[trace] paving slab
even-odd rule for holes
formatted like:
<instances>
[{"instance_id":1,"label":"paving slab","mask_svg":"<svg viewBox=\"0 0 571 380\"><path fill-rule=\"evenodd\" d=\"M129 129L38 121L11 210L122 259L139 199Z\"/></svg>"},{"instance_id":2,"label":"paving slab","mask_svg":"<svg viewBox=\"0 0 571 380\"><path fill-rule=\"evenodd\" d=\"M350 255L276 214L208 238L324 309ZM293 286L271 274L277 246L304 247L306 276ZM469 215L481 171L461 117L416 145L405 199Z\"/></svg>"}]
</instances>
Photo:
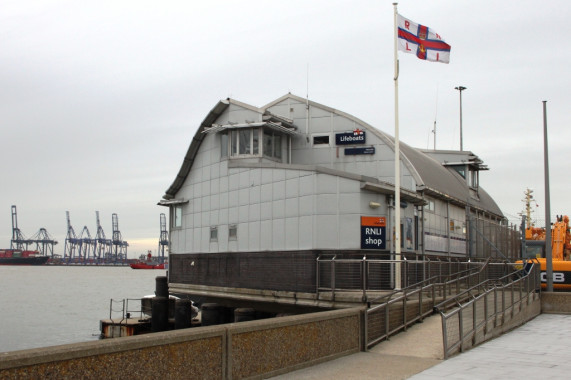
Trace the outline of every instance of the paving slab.
<instances>
[{"instance_id":1,"label":"paving slab","mask_svg":"<svg viewBox=\"0 0 571 380\"><path fill-rule=\"evenodd\" d=\"M562 379L571 377L571 362L568 355L571 350L571 315L555 314L541 314L521 327L436 365L412 377L413 380L450 379L541 379L547 378Z\"/></svg>"},{"instance_id":2,"label":"paving slab","mask_svg":"<svg viewBox=\"0 0 571 380\"><path fill-rule=\"evenodd\" d=\"M302 380L337 378L344 379L405 379L441 362L443 355L443 350L441 316L434 315L398 334L372 348L369 352L361 352L275 377L272 379L285 380L303 379Z\"/></svg>"},{"instance_id":3,"label":"paving slab","mask_svg":"<svg viewBox=\"0 0 571 380\"><path fill-rule=\"evenodd\" d=\"M524 325L497 338L444 361L443 352L441 319L439 315L432 316L417 324L407 330L374 347L368 352L362 352L351 355L279 376L273 379L285 380L302 379L302 380L339 378L344 379L410 379L414 380L457 379L518 379L571 378L571 361L568 357L571 350L571 314L541 314Z\"/></svg>"}]
</instances>

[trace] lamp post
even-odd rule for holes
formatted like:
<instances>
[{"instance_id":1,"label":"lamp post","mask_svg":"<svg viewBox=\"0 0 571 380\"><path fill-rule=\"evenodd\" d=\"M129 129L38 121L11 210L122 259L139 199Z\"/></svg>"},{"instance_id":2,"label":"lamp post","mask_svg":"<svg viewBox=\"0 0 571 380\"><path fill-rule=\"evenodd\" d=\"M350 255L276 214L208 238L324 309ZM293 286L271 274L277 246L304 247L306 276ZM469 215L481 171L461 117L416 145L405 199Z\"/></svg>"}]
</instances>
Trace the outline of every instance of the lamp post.
<instances>
[{"instance_id":1,"label":"lamp post","mask_svg":"<svg viewBox=\"0 0 571 380\"><path fill-rule=\"evenodd\" d=\"M463 86L459 86L454 88L459 91L460 105L460 151L463 151L463 141L462 122L462 91L467 89L467 88Z\"/></svg>"}]
</instances>

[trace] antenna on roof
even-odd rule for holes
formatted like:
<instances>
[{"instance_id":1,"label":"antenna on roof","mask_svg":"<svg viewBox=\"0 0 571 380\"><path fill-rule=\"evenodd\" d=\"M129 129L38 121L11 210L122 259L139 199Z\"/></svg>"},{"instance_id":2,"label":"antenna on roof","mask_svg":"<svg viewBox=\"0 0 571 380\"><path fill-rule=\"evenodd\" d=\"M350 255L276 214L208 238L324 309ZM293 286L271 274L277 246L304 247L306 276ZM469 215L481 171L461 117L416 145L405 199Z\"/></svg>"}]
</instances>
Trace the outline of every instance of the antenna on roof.
<instances>
[{"instance_id":1,"label":"antenna on roof","mask_svg":"<svg viewBox=\"0 0 571 380\"><path fill-rule=\"evenodd\" d=\"M306 74L306 141L309 142L309 63L307 63Z\"/></svg>"},{"instance_id":2,"label":"antenna on roof","mask_svg":"<svg viewBox=\"0 0 571 380\"><path fill-rule=\"evenodd\" d=\"M438 107L437 109L438 101L438 86L437 84L436 99L435 109L434 126L432 133L434 134L433 145L433 149L436 150L436 134L437 130L436 126L437 122L437 113Z\"/></svg>"}]
</instances>

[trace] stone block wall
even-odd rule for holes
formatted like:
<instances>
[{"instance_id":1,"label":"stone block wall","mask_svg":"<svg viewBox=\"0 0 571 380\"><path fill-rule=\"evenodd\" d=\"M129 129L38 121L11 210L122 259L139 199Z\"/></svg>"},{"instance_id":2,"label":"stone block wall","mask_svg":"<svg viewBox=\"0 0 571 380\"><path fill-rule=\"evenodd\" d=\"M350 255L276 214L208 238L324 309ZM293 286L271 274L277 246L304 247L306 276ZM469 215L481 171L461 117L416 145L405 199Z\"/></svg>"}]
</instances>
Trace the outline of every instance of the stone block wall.
<instances>
[{"instance_id":1,"label":"stone block wall","mask_svg":"<svg viewBox=\"0 0 571 380\"><path fill-rule=\"evenodd\" d=\"M4 353L0 355L0 379L36 378L41 379L67 379L90 378L120 379L133 378L190 379L198 378L221 379L261 378L271 375L276 375L312 365L356 352L360 350L361 309L355 308L245 322L172 331L58 346Z\"/></svg>"}]
</instances>

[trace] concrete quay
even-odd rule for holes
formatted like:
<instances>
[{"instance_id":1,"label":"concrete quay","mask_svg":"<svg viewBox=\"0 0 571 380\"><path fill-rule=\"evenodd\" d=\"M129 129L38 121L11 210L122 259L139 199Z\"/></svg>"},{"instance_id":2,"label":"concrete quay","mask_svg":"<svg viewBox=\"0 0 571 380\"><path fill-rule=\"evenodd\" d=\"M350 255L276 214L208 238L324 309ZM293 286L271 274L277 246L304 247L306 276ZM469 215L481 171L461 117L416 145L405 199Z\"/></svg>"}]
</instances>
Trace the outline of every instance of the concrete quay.
<instances>
[{"instance_id":1,"label":"concrete quay","mask_svg":"<svg viewBox=\"0 0 571 380\"><path fill-rule=\"evenodd\" d=\"M435 315L382 343L374 347L368 352L360 352L334 360L272 378L277 380L342 378L347 379L412 379L417 380L448 379L520 379L567 378L571 372L571 364L566 355L571 349L571 294L553 293L542 293L542 314L522 326L447 360L443 360L443 350L441 316Z\"/></svg>"}]
</instances>

